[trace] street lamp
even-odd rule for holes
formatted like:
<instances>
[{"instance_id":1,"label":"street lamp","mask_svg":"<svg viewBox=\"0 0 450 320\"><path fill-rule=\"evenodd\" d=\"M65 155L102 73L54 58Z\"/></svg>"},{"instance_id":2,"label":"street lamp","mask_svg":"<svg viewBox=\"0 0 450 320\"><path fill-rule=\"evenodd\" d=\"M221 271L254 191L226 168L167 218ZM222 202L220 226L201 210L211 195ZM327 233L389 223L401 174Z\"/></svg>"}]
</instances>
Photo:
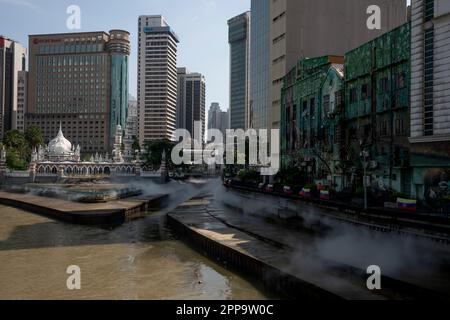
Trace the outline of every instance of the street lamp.
<instances>
[{"instance_id":1,"label":"street lamp","mask_svg":"<svg viewBox=\"0 0 450 320\"><path fill-rule=\"evenodd\" d=\"M365 150L360 153L360 157L362 158L363 166L363 176L364 198L364 209L367 210L368 208L367 189L370 185L370 179L367 175L367 169L369 164L369 160L370 154L368 151Z\"/></svg>"}]
</instances>

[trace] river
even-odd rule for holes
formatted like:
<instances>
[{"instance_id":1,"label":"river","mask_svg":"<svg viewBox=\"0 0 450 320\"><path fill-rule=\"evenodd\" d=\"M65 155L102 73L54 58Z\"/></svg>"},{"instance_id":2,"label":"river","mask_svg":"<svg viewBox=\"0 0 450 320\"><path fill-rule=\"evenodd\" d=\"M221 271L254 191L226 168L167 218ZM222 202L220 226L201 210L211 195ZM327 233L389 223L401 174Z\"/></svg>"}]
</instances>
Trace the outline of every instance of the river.
<instances>
[{"instance_id":1,"label":"river","mask_svg":"<svg viewBox=\"0 0 450 320\"><path fill-rule=\"evenodd\" d=\"M143 219L132 221L112 230L61 223L21 210L0 205L0 299L266 299L267 295L247 280L221 267L174 238L165 226L163 213L154 213ZM66 273L67 267L72 265L80 266L81 272L81 290L67 290L66 280L70 276Z\"/></svg>"}]
</instances>

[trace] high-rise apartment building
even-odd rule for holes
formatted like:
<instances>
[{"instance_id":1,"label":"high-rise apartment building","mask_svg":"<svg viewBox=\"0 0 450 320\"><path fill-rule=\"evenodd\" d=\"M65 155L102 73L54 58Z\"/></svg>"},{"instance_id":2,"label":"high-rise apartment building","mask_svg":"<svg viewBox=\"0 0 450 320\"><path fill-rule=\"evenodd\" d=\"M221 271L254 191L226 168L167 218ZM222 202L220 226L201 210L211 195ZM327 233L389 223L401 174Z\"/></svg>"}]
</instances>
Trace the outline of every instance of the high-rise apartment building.
<instances>
[{"instance_id":1,"label":"high-rise apartment building","mask_svg":"<svg viewBox=\"0 0 450 320\"><path fill-rule=\"evenodd\" d=\"M412 68L411 117L411 143L424 143L450 141L450 65L449 61L450 43L450 2L443 0L412 0L412 59L411 64Z\"/></svg>"},{"instance_id":2,"label":"high-rise apartment building","mask_svg":"<svg viewBox=\"0 0 450 320\"><path fill-rule=\"evenodd\" d=\"M411 125L410 150L410 165L413 170L411 175L412 179L412 195L430 202L438 200L445 196L449 180L450 164L450 62L449 58L450 46L450 2L446 0L411 0L411 104L410 121Z\"/></svg>"},{"instance_id":3,"label":"high-rise apartment building","mask_svg":"<svg viewBox=\"0 0 450 320\"><path fill-rule=\"evenodd\" d=\"M141 145L146 141L165 139L173 140L173 134L176 127L177 89L177 46L179 39L167 22L164 17L157 15L140 16L138 24L138 97L139 138Z\"/></svg>"},{"instance_id":4,"label":"high-rise apartment building","mask_svg":"<svg viewBox=\"0 0 450 320\"><path fill-rule=\"evenodd\" d=\"M112 30L108 33L98 32L36 35L29 36L29 49L30 53L28 85L28 107L26 119L27 125L34 124L40 127L47 142L58 132L60 124L68 139L76 145L83 145L83 151L88 154L109 152L113 148L116 126L125 126L128 103L128 61L130 53L130 41L128 32L121 30Z\"/></svg>"},{"instance_id":5,"label":"high-rise apartment building","mask_svg":"<svg viewBox=\"0 0 450 320\"><path fill-rule=\"evenodd\" d=\"M245 129L249 128L251 115L250 108L250 36L251 32L250 21L251 12L246 12L233 18L228 21L230 52L230 125L232 129Z\"/></svg>"},{"instance_id":6,"label":"high-rise apartment building","mask_svg":"<svg viewBox=\"0 0 450 320\"><path fill-rule=\"evenodd\" d=\"M17 108L15 117L13 119L13 125L17 130L21 132L25 132L25 117L27 110L27 105L28 83L28 71L19 71L18 75L17 98Z\"/></svg>"},{"instance_id":7,"label":"high-rise apartment building","mask_svg":"<svg viewBox=\"0 0 450 320\"><path fill-rule=\"evenodd\" d=\"M283 85L283 78L295 65L301 58L312 58L327 55L343 55L347 52L405 23L407 18L406 0L341 0L337 1L323 0L279 0L270 2L270 79L271 84L270 97L270 109L268 113L268 127L279 129L280 115L281 89ZM367 21L371 15L367 14L367 9L373 5L377 5L381 10L381 29L368 30Z\"/></svg>"},{"instance_id":8,"label":"high-rise apartment building","mask_svg":"<svg viewBox=\"0 0 450 320\"><path fill-rule=\"evenodd\" d=\"M226 136L226 130L230 128L229 113L228 111L222 111L220 106L219 103L212 103L209 110L208 115L208 129L218 129L222 134L225 139ZM212 137L208 133L207 142L211 141Z\"/></svg>"},{"instance_id":9,"label":"high-rise apartment building","mask_svg":"<svg viewBox=\"0 0 450 320\"><path fill-rule=\"evenodd\" d=\"M270 7L271 0L251 0L251 19L250 76L250 114L249 127L256 129L267 129L267 114L269 110L269 93L271 81L270 80Z\"/></svg>"},{"instance_id":10,"label":"high-rise apartment building","mask_svg":"<svg viewBox=\"0 0 450 320\"><path fill-rule=\"evenodd\" d=\"M203 140L205 132L205 126L206 82L204 76L199 73L191 73L185 68L178 68L178 87L177 110L177 128L185 129L190 132L192 139L197 135ZM201 124L200 128L195 127L196 122ZM194 132L194 130L198 130L201 129L201 132Z\"/></svg>"},{"instance_id":11,"label":"high-rise apartment building","mask_svg":"<svg viewBox=\"0 0 450 320\"><path fill-rule=\"evenodd\" d=\"M27 50L19 43L1 36L0 37L0 139L2 139L6 131L13 129L17 129L17 118L19 81L19 71L26 71L26 62Z\"/></svg>"}]
</instances>

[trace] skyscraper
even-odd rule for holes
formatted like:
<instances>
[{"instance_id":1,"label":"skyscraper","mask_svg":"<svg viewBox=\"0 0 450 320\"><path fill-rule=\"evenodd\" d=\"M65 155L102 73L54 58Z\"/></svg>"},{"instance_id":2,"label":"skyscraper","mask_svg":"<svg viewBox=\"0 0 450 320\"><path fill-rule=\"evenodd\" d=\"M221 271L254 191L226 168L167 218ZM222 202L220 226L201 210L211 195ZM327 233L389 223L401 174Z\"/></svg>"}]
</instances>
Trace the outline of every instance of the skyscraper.
<instances>
[{"instance_id":1,"label":"skyscraper","mask_svg":"<svg viewBox=\"0 0 450 320\"><path fill-rule=\"evenodd\" d=\"M220 106L219 103L212 103L209 110L208 115L208 129L215 129L220 130L224 138L226 138L226 130L230 128L229 117L229 112L227 111L222 111ZM211 141L212 136L208 134L207 141Z\"/></svg>"},{"instance_id":2,"label":"skyscraper","mask_svg":"<svg viewBox=\"0 0 450 320\"><path fill-rule=\"evenodd\" d=\"M411 144L410 156L410 164L412 168L412 195L431 202L441 199L445 196L449 180L450 164L450 66L449 62L450 42L450 2L445 0L411 0L411 112L410 116L411 130L411 136L409 140Z\"/></svg>"},{"instance_id":3,"label":"skyscraper","mask_svg":"<svg viewBox=\"0 0 450 320\"><path fill-rule=\"evenodd\" d=\"M139 16L138 33L138 99L139 137L141 145L146 141L162 139L166 139L173 140L173 133L176 127L177 89L177 46L179 39L163 17L159 15Z\"/></svg>"},{"instance_id":4,"label":"skyscraper","mask_svg":"<svg viewBox=\"0 0 450 320\"><path fill-rule=\"evenodd\" d=\"M2 139L6 131L17 128L18 80L20 71L26 71L26 59L27 51L21 44L12 40L0 36L0 139Z\"/></svg>"},{"instance_id":5,"label":"skyscraper","mask_svg":"<svg viewBox=\"0 0 450 320\"><path fill-rule=\"evenodd\" d=\"M229 33L230 55L230 125L231 129L247 129L250 124L250 64L249 60L250 52L250 12L246 12L233 18L228 21Z\"/></svg>"},{"instance_id":6,"label":"skyscraper","mask_svg":"<svg viewBox=\"0 0 450 320\"><path fill-rule=\"evenodd\" d=\"M312 58L327 55L343 55L348 51L381 35L405 23L407 16L406 4L405 0L341 0L337 1L323 0L279 0L270 2L270 77L271 87L268 117L268 126L275 129L279 128L280 116L281 90L283 83L283 78L295 65L300 58ZM378 5L381 10L381 29L369 30L367 23L369 16L366 10L372 5Z\"/></svg>"},{"instance_id":7,"label":"skyscraper","mask_svg":"<svg viewBox=\"0 0 450 320\"><path fill-rule=\"evenodd\" d=\"M178 68L178 87L177 110L177 128L185 129L190 132L192 138L195 138L195 134L197 134L203 141L205 130L205 112L206 84L204 76L199 73L191 73L185 68ZM201 123L201 132L195 133L194 130L199 130L194 126L196 121Z\"/></svg>"},{"instance_id":8,"label":"skyscraper","mask_svg":"<svg viewBox=\"0 0 450 320\"><path fill-rule=\"evenodd\" d=\"M27 105L28 83L28 71L19 71L18 76L17 99L17 109L15 118L15 125L13 120L13 125L18 131L23 132L25 131L25 117L27 110Z\"/></svg>"},{"instance_id":9,"label":"skyscraper","mask_svg":"<svg viewBox=\"0 0 450 320\"><path fill-rule=\"evenodd\" d=\"M117 125L125 126L128 103L128 62L130 51L129 32L121 30L112 30L108 33L104 32L95 32L37 35L29 36L29 47L30 53L28 87L28 109L26 117L26 125L35 124L41 128L46 141L52 139L58 131L60 124L68 139L74 142L74 145L82 145L84 153L108 152L112 150Z\"/></svg>"},{"instance_id":10,"label":"skyscraper","mask_svg":"<svg viewBox=\"0 0 450 320\"><path fill-rule=\"evenodd\" d=\"M450 141L450 66L448 56L450 48L450 5L449 1L433 0L412 0L412 59L411 63L412 67L411 118L411 143L424 143Z\"/></svg>"},{"instance_id":11,"label":"skyscraper","mask_svg":"<svg viewBox=\"0 0 450 320\"><path fill-rule=\"evenodd\" d=\"M250 69L250 127L256 129L267 129L267 117L269 101L270 77L270 0L251 0L251 26Z\"/></svg>"}]
</instances>

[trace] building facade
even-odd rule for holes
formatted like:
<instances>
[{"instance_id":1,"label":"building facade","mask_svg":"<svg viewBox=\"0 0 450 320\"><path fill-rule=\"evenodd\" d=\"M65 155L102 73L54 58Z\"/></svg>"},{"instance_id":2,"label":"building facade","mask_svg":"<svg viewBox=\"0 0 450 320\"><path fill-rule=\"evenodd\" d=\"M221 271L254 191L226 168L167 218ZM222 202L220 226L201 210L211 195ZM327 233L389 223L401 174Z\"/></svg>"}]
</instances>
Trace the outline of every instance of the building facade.
<instances>
[{"instance_id":1,"label":"building facade","mask_svg":"<svg viewBox=\"0 0 450 320\"><path fill-rule=\"evenodd\" d=\"M251 115L250 112L250 37L251 31L250 12L246 12L233 18L228 21L230 53L230 125L231 129L245 129L249 128Z\"/></svg>"},{"instance_id":2,"label":"building facade","mask_svg":"<svg viewBox=\"0 0 450 320\"><path fill-rule=\"evenodd\" d=\"M393 190L407 194L411 193L410 147L408 139L410 132L409 126L410 94L410 24L407 23L345 54L345 74L346 90L345 97L344 150L343 169L346 186L354 189L362 186L362 181L364 160L368 162L367 174L374 189L383 191ZM366 159L360 157L364 151Z\"/></svg>"},{"instance_id":3,"label":"building facade","mask_svg":"<svg viewBox=\"0 0 450 320\"><path fill-rule=\"evenodd\" d=\"M344 80L343 63L345 58L338 56L324 56L316 58L300 60L285 78L282 94L281 148L283 169L296 168L302 171L309 182L318 182L328 185L333 184L337 190L342 189L342 174L340 169L341 151L341 142L343 104Z\"/></svg>"},{"instance_id":4,"label":"building facade","mask_svg":"<svg viewBox=\"0 0 450 320\"><path fill-rule=\"evenodd\" d=\"M355 191L362 186L364 171L369 178L373 190L382 192L393 191L411 194L412 172L410 165L409 123L410 61L410 24L407 23L345 54L345 62L342 57L330 56L301 60L285 78L282 94L282 119L281 123L282 143L282 162L284 168L296 167L302 171L309 182L325 184L335 191L350 190Z\"/></svg>"},{"instance_id":5,"label":"building facade","mask_svg":"<svg viewBox=\"0 0 450 320\"><path fill-rule=\"evenodd\" d=\"M29 49L30 53L28 83L28 102L26 120L27 125L36 125L40 127L47 142L51 139L60 125L69 138L76 144L84 145L84 153L108 152L112 151L114 142L115 132L117 125L125 126L126 114L128 105L128 59L130 52L129 32L121 30L112 30L108 33L99 32L35 35L29 36Z\"/></svg>"},{"instance_id":6,"label":"building facade","mask_svg":"<svg viewBox=\"0 0 450 320\"><path fill-rule=\"evenodd\" d=\"M138 122L137 105L137 101L133 100L129 100L127 113L126 124L124 130L124 134L123 139L124 149L123 156L126 161L130 161L134 159L136 155L133 146L135 139L138 139Z\"/></svg>"},{"instance_id":7,"label":"building facade","mask_svg":"<svg viewBox=\"0 0 450 320\"><path fill-rule=\"evenodd\" d=\"M450 2L445 0L411 0L411 19L412 28L411 42L411 133L410 137L411 147L411 164L413 171L413 183L412 190L413 194L430 202L450 195L448 186L450 181L450 61L449 57L450 47Z\"/></svg>"},{"instance_id":8,"label":"building facade","mask_svg":"<svg viewBox=\"0 0 450 320\"><path fill-rule=\"evenodd\" d=\"M0 140L3 138L6 131L14 129L18 129L17 125L18 109L19 73L26 70L26 64L27 50L19 43L9 39L0 36Z\"/></svg>"},{"instance_id":9,"label":"building facade","mask_svg":"<svg viewBox=\"0 0 450 320\"><path fill-rule=\"evenodd\" d=\"M270 81L270 4L271 0L251 0L251 18L250 63L250 112L249 127L256 129L267 129L269 97Z\"/></svg>"},{"instance_id":10,"label":"building facade","mask_svg":"<svg viewBox=\"0 0 450 320\"><path fill-rule=\"evenodd\" d=\"M404 0L342 0L338 1L320 0L313 1L307 0L279 0L270 2L270 80L271 84L268 116L269 128L279 129L280 121L281 91L284 76L293 68L299 59L317 57L327 55L343 55L348 51L355 48L364 43L405 23L407 18L406 4ZM372 5L378 5L381 10L381 30L368 30L367 25L367 8Z\"/></svg>"},{"instance_id":11,"label":"building facade","mask_svg":"<svg viewBox=\"0 0 450 320\"><path fill-rule=\"evenodd\" d=\"M185 68L178 68L178 85L177 108L177 129L185 129L190 132L191 137L193 138L197 136L202 142L204 139L206 118L205 117L206 109L205 111L206 97L206 84L205 77L199 73L191 73ZM200 128L195 127L195 123L200 123Z\"/></svg>"},{"instance_id":12,"label":"building facade","mask_svg":"<svg viewBox=\"0 0 450 320\"><path fill-rule=\"evenodd\" d=\"M177 91L177 46L179 39L167 22L163 16L140 16L138 26L138 98L139 138L141 145L146 141L164 139L173 140L173 134L176 127Z\"/></svg>"},{"instance_id":13,"label":"building facade","mask_svg":"<svg viewBox=\"0 0 450 320\"><path fill-rule=\"evenodd\" d=\"M208 129L216 129L220 131L225 138L226 136L226 130L230 128L229 117L229 112L227 111L222 111L221 107L220 107L219 103L212 103L209 110L208 115ZM212 138L209 134L206 141L210 142Z\"/></svg>"},{"instance_id":14,"label":"building facade","mask_svg":"<svg viewBox=\"0 0 450 320\"><path fill-rule=\"evenodd\" d=\"M17 99L17 109L15 118L15 124L13 123L13 129L14 127L21 132L25 132L25 117L27 112L27 108L28 80L28 71L19 71L18 76Z\"/></svg>"}]
</instances>

